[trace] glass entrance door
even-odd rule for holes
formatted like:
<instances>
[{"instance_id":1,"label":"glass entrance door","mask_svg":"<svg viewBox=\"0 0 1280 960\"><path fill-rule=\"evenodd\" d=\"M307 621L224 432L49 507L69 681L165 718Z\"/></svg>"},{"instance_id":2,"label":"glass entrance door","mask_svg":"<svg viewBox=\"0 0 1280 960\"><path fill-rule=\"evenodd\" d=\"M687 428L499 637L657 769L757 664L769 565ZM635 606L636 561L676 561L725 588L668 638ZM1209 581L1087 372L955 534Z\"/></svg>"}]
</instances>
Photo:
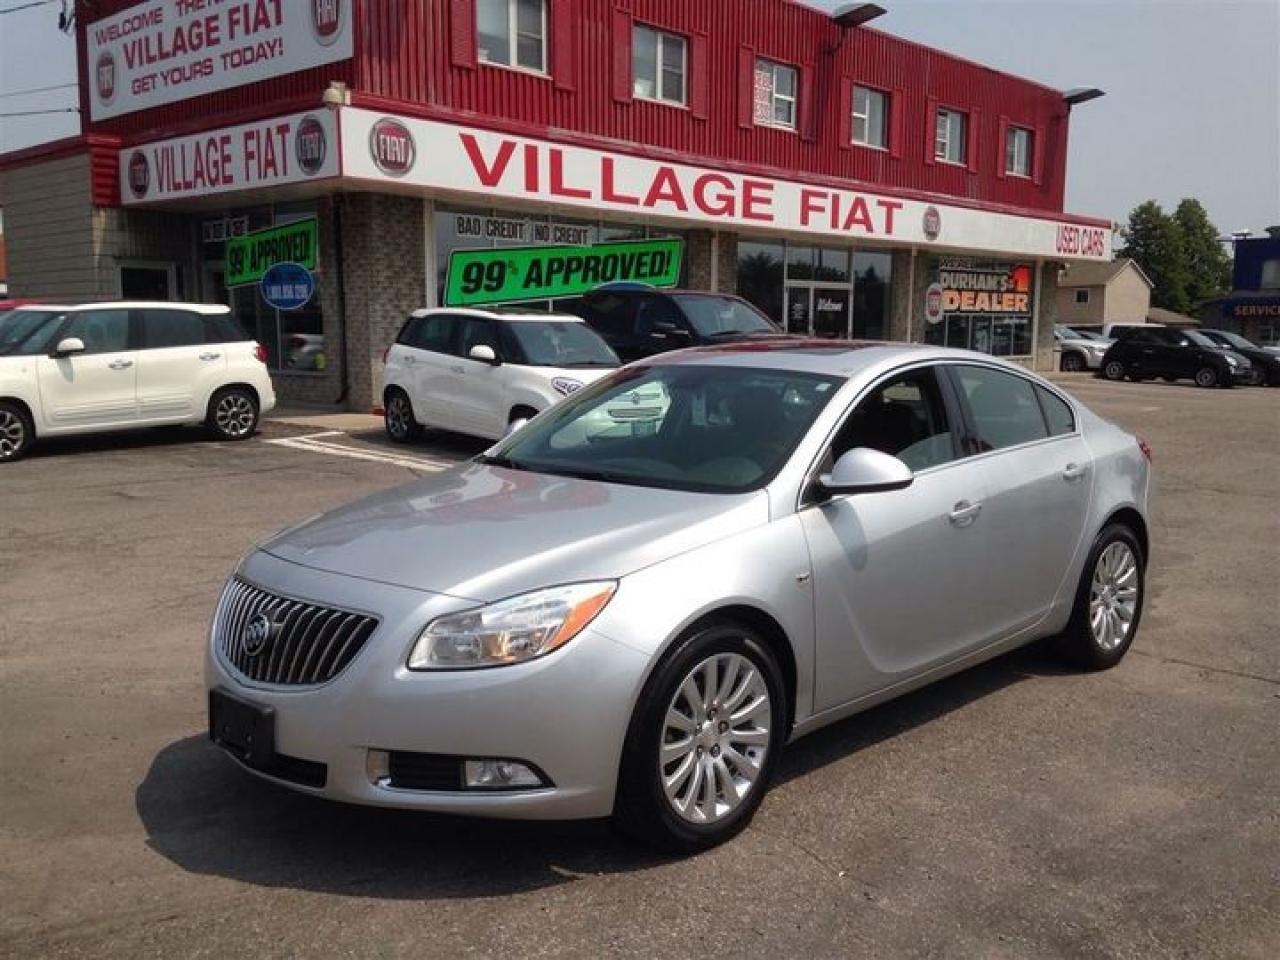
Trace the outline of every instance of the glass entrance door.
<instances>
[{"instance_id":1,"label":"glass entrance door","mask_svg":"<svg viewBox=\"0 0 1280 960\"><path fill-rule=\"evenodd\" d=\"M811 334L812 310L812 292L809 287L788 285L786 292L786 332L796 334L807 335Z\"/></svg>"},{"instance_id":2,"label":"glass entrance door","mask_svg":"<svg viewBox=\"0 0 1280 960\"><path fill-rule=\"evenodd\" d=\"M786 293L786 316L787 332L834 339L848 337L852 297L850 288L846 285L829 285L818 283L788 283Z\"/></svg>"}]
</instances>

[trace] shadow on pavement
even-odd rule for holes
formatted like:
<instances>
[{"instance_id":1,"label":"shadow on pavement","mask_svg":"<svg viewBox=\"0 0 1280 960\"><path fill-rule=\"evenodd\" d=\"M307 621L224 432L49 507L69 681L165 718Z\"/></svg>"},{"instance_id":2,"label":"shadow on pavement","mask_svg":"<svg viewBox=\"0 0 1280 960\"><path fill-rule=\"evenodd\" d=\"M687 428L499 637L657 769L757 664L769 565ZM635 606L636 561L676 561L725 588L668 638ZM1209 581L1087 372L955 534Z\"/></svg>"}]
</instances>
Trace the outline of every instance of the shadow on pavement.
<instances>
[{"instance_id":1,"label":"shadow on pavement","mask_svg":"<svg viewBox=\"0 0 1280 960\"><path fill-rule=\"evenodd\" d=\"M151 848L185 870L271 887L285 887L342 895L404 899L495 897L552 887L584 874L616 873L650 869L669 860L615 836L603 821L570 823L479 820L345 805L295 793L257 779L241 770L201 735L178 740L159 752L134 797ZM776 779L785 782L944 715L1011 684L1059 670L1035 648L1029 648L965 672L807 737L785 751Z\"/></svg>"}]
</instances>

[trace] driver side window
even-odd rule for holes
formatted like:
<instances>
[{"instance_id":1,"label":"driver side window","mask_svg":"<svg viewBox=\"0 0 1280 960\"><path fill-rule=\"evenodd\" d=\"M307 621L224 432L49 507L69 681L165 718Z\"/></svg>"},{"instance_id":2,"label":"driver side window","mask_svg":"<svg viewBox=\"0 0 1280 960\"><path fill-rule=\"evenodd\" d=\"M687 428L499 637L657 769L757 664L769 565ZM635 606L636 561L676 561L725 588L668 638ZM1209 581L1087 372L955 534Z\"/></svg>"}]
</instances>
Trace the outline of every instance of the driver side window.
<instances>
[{"instance_id":1,"label":"driver side window","mask_svg":"<svg viewBox=\"0 0 1280 960\"><path fill-rule=\"evenodd\" d=\"M926 367L909 371L885 381L860 401L838 432L828 456L831 464L844 453L857 447L869 447L899 458L915 472L959 459L959 451L955 443L937 375L933 368Z\"/></svg>"},{"instance_id":2,"label":"driver side window","mask_svg":"<svg viewBox=\"0 0 1280 960\"><path fill-rule=\"evenodd\" d=\"M80 338L85 345L84 355L123 352L129 350L129 312L125 310L94 310L76 314L67 329L62 335L62 339L71 338Z\"/></svg>"}]
</instances>

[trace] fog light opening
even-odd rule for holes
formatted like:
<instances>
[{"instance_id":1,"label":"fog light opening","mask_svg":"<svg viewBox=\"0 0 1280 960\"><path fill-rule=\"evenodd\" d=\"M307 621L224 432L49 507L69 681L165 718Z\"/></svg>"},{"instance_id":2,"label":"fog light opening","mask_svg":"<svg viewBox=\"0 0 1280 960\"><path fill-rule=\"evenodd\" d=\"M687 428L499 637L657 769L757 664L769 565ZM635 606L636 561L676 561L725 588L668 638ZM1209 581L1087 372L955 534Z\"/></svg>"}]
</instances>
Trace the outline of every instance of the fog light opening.
<instances>
[{"instance_id":1,"label":"fog light opening","mask_svg":"<svg viewBox=\"0 0 1280 960\"><path fill-rule=\"evenodd\" d=\"M495 758L470 760L465 761L465 784L468 789L514 789L543 787L545 784L541 776L528 766L516 761Z\"/></svg>"},{"instance_id":2,"label":"fog light opening","mask_svg":"<svg viewBox=\"0 0 1280 960\"><path fill-rule=\"evenodd\" d=\"M384 750L368 749L366 760L366 771L369 781L375 785L386 785L390 780L390 753Z\"/></svg>"}]
</instances>

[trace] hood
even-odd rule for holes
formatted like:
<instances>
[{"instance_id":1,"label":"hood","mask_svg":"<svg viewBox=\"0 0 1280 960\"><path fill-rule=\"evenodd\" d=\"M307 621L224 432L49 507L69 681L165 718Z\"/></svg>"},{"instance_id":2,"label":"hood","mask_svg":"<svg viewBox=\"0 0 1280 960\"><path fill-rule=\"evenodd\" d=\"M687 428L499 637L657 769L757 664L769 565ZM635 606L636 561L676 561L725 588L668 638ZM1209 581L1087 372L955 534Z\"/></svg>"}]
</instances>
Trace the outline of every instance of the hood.
<instances>
[{"instance_id":1,"label":"hood","mask_svg":"<svg viewBox=\"0 0 1280 960\"><path fill-rule=\"evenodd\" d=\"M489 601L550 585L594 579L613 579L769 520L768 498L764 491L735 495L693 493L575 479L469 463L411 485L387 491L330 512L280 534L259 548L276 557L315 569L479 601Z\"/></svg>"}]
</instances>

